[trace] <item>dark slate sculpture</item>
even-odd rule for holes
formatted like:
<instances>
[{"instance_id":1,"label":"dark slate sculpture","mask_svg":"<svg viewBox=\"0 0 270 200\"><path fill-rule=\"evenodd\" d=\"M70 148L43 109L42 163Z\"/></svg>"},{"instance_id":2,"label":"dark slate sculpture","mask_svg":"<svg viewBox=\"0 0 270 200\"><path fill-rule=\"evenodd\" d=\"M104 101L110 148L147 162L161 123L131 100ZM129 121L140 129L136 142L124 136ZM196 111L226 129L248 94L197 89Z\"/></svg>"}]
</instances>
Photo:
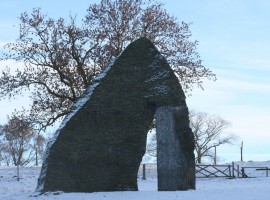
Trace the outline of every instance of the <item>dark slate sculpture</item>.
<instances>
[{"instance_id":1,"label":"dark slate sculpture","mask_svg":"<svg viewBox=\"0 0 270 200\"><path fill-rule=\"evenodd\" d=\"M75 104L55 134L54 139L48 143L47 151L38 182L37 192L53 191L80 192L138 190L137 181L137 172L143 156L145 152L147 133L157 110L158 158L158 168L159 190L178 190L195 189L194 145L193 135L189 128L188 112L185 101L185 96L177 78L165 59L148 39L142 38L130 44L123 53L94 80L85 93Z\"/></svg>"}]
</instances>

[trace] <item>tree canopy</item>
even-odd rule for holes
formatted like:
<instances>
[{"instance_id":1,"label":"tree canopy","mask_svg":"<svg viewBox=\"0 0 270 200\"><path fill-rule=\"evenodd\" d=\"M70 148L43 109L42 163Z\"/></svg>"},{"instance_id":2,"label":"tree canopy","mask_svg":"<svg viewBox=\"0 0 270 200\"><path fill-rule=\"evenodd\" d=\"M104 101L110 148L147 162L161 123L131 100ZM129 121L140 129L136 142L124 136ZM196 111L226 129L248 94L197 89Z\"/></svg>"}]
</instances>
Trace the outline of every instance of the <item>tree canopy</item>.
<instances>
[{"instance_id":1,"label":"tree canopy","mask_svg":"<svg viewBox=\"0 0 270 200\"><path fill-rule=\"evenodd\" d=\"M77 23L76 17L53 19L43 14L40 9L35 9L30 13L22 13L20 17L20 33L15 42L6 44L6 53L0 60L12 59L24 64L23 68L17 69L15 73L10 73L10 66L3 70L0 79L0 99L13 97L27 90L31 92L32 105L28 115L42 130L67 114L75 101L80 97L96 75L101 71L116 57L122 52L129 43L141 37L148 37L166 58L178 77L185 92L190 93L195 85L203 89L203 82L204 78L215 80L215 74L203 65L197 50L198 42L191 39L190 23L180 22L165 9L163 4L152 0L101 0L100 2L89 6L86 16L81 23Z\"/></svg>"}]
</instances>

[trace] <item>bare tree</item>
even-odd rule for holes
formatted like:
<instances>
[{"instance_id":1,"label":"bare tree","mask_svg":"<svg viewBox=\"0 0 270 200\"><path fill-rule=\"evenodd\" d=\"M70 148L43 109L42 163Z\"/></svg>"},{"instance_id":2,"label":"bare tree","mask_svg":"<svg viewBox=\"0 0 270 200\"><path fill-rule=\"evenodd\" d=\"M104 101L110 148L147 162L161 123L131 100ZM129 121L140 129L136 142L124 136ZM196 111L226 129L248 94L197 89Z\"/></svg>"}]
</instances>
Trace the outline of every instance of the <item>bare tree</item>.
<instances>
[{"instance_id":1,"label":"bare tree","mask_svg":"<svg viewBox=\"0 0 270 200\"><path fill-rule=\"evenodd\" d=\"M44 155L45 151L45 146L46 140L44 136L40 134L39 134L35 136L34 141L35 154L36 166L38 166L38 162L39 160L43 160Z\"/></svg>"},{"instance_id":2,"label":"bare tree","mask_svg":"<svg viewBox=\"0 0 270 200\"><path fill-rule=\"evenodd\" d=\"M190 126L194 134L195 140L195 141L196 162L201 163L203 158L204 158L208 157L213 159L214 157L214 153L213 151L215 147L226 144L232 144L237 138L235 135L231 134L226 134L225 131L230 125L231 124L227 121L218 116L214 115L210 115L206 113L194 111L190 112Z\"/></svg>"},{"instance_id":3,"label":"bare tree","mask_svg":"<svg viewBox=\"0 0 270 200\"><path fill-rule=\"evenodd\" d=\"M16 166L22 166L28 164L32 160L34 156L33 145L32 140L34 136L34 133L31 127L31 124L25 120L17 116L13 116L9 119L7 124L3 125L1 130L3 135L2 139L2 143L4 147L4 151L5 153L10 155L12 159L13 164Z\"/></svg>"},{"instance_id":4,"label":"bare tree","mask_svg":"<svg viewBox=\"0 0 270 200\"><path fill-rule=\"evenodd\" d=\"M98 4L90 5L84 21L77 24L75 17L70 17L68 22L62 18L56 20L42 14L40 9L33 9L33 13L21 13L20 34L16 41L5 46L6 52L2 59L12 59L22 63L26 66L21 69L17 69L15 73L11 73L8 67L2 71L0 78L0 98L11 98L27 90L31 92L32 105L29 114L33 122L37 123L40 129L44 129L67 114L75 101L79 98L95 76L113 59L120 54L129 43L140 37L148 37L159 49L173 68L186 92L190 92L195 84L202 89L202 82L204 78L215 79L215 74L202 65L202 61L196 49L198 41L191 41L190 24L183 22L179 23L177 19L169 14L161 3L149 0L103 0Z\"/></svg>"}]
</instances>

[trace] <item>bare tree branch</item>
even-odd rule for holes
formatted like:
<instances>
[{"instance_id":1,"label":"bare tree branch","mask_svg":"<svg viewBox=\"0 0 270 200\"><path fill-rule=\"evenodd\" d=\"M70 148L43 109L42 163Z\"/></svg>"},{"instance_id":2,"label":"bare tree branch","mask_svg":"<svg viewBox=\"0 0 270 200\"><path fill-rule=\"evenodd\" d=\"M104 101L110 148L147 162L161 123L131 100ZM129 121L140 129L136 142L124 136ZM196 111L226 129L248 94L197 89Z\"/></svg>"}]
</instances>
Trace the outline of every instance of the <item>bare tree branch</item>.
<instances>
[{"instance_id":1,"label":"bare tree branch","mask_svg":"<svg viewBox=\"0 0 270 200\"><path fill-rule=\"evenodd\" d=\"M200 112L191 111L190 114L190 126L194 134L195 139L195 143L196 161L201 164L203 157L208 157L213 158L213 154L212 149L215 147L226 144L232 144L237 140L236 136L232 134L228 135L224 132L230 125L231 124L227 121L219 117L214 115L210 115L206 113Z\"/></svg>"},{"instance_id":2,"label":"bare tree branch","mask_svg":"<svg viewBox=\"0 0 270 200\"><path fill-rule=\"evenodd\" d=\"M202 65L202 61L197 51L198 41L191 41L190 23L180 22L166 11L163 4L153 0L101 0L100 3L91 4L87 10L87 14L83 22L78 23L76 17L71 16L67 21L62 18L53 19L43 14L40 9L35 9L30 13L22 13L20 17L20 32L16 42L5 44L6 54L0 60L6 60L11 59L23 63L24 67L12 74L9 69L3 70L0 79L0 99L7 98L12 98L27 91L31 92L30 99L33 101L29 116L33 117L33 122L39 123L40 129L44 129L67 114L75 101L80 97L96 75L126 48L129 43L141 37L148 37L160 50L176 73L184 89L187 93L191 92L194 86L202 88L203 80L207 79L216 80L215 74L209 69Z\"/></svg>"}]
</instances>

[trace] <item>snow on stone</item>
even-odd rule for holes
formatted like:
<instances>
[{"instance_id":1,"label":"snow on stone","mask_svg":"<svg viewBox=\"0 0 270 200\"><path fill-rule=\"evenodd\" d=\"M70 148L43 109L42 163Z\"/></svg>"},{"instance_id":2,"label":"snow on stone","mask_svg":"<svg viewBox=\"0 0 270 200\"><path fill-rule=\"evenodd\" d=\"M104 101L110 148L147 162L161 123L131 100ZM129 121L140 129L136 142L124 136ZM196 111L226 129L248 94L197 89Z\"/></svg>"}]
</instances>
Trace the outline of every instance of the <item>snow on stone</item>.
<instances>
[{"instance_id":1,"label":"snow on stone","mask_svg":"<svg viewBox=\"0 0 270 200\"><path fill-rule=\"evenodd\" d=\"M50 142L51 143L49 147L50 147L57 138L61 130L72 117L77 113L79 109L83 107L83 106L90 98L93 92L100 83L100 82L106 75L113 65L115 60L111 63L111 64L106 67L92 82L90 86L89 86L81 97L76 101L72 107L70 112L66 116L59 127L55 134L53 138Z\"/></svg>"},{"instance_id":2,"label":"snow on stone","mask_svg":"<svg viewBox=\"0 0 270 200\"><path fill-rule=\"evenodd\" d=\"M167 86L165 81L164 84L159 86L156 86L150 89L145 95L146 98L154 96L160 94L166 94L170 91L170 87ZM154 70L157 71L148 79L144 81L147 83L149 83L164 79L170 76L170 72L166 70L158 71L160 70ZM166 59L161 55L156 55L154 60L153 63L148 67L152 68L157 69L155 68L160 68L160 61Z\"/></svg>"},{"instance_id":3,"label":"snow on stone","mask_svg":"<svg viewBox=\"0 0 270 200\"><path fill-rule=\"evenodd\" d=\"M43 165L44 165L40 174L40 179L42 179L46 176L47 166L46 158L50 157L49 156L51 146L53 145L59 135L62 128L65 127L66 123L78 112L80 108L82 108L85 103L89 100L93 92L100 83L100 82L106 75L113 65L115 61L114 59L113 62L109 65L95 78L91 84L86 90L82 96L75 102L71 109L71 110L66 116L60 125L58 129L55 133L54 135L47 144L46 155L45 153L44 161L45 161ZM37 191L41 191L41 190L43 187L44 181L43 183L38 185Z\"/></svg>"},{"instance_id":4,"label":"snow on stone","mask_svg":"<svg viewBox=\"0 0 270 200\"><path fill-rule=\"evenodd\" d=\"M153 75L150 79L149 79L144 82L152 82L163 79L164 78L169 77L170 73L169 72L164 70L165 71L159 72L158 73Z\"/></svg>"}]
</instances>

